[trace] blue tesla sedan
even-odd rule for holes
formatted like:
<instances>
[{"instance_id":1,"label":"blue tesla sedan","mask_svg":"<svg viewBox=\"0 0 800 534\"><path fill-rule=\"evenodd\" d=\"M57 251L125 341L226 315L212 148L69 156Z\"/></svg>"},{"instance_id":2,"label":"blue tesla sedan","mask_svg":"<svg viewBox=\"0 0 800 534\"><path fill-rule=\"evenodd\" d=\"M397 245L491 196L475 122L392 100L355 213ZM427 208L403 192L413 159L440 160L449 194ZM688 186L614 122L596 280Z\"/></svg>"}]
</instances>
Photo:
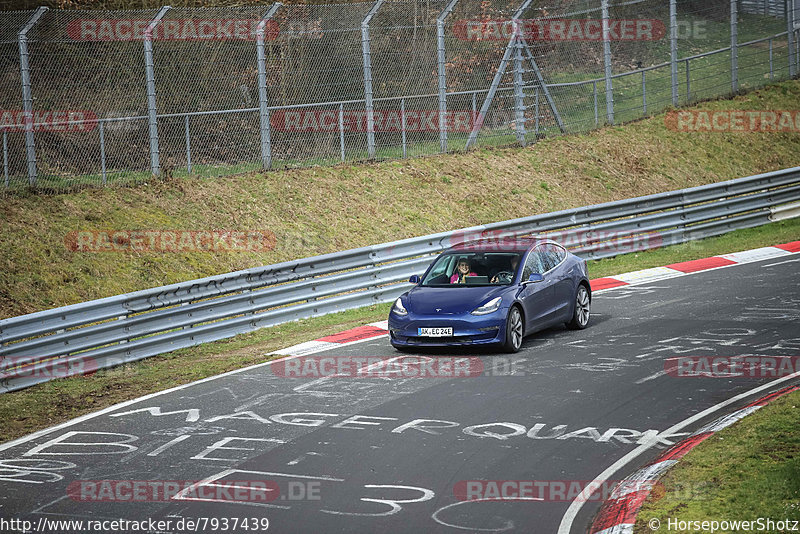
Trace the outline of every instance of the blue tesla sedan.
<instances>
[{"instance_id":1,"label":"blue tesla sedan","mask_svg":"<svg viewBox=\"0 0 800 534\"><path fill-rule=\"evenodd\" d=\"M420 347L467 345L497 345L507 352L519 351L525 335L562 323L573 329L587 328L590 316L591 293L586 262L553 241L533 238L477 241L453 247L440 254L421 277L413 275L409 281L417 285L399 297L392 306L388 321L391 344L400 351Z\"/></svg>"}]
</instances>

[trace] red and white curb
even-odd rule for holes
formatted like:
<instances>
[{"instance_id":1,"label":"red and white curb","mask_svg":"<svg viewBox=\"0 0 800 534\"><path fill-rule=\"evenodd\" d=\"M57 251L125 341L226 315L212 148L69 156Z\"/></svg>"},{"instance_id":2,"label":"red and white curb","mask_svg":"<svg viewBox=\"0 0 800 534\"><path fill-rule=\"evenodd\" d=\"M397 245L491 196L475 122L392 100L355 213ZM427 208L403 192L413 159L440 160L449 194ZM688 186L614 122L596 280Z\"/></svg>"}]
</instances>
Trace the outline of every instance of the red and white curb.
<instances>
[{"instance_id":1,"label":"red and white curb","mask_svg":"<svg viewBox=\"0 0 800 534\"><path fill-rule=\"evenodd\" d=\"M591 285L593 292L620 287L654 282L660 280L676 277L733 265L748 263L786 256L800 251L800 240L789 243L695 260L677 263L661 267L652 268L609 277L591 280Z\"/></svg>"},{"instance_id":2,"label":"red and white curb","mask_svg":"<svg viewBox=\"0 0 800 534\"><path fill-rule=\"evenodd\" d=\"M692 449L715 433L729 426L778 398L794 391L800 390L800 386L790 386L765 396L730 414L726 415L703 427L659 456L656 460L627 477L618 484L608 499L604 502L589 531L592 534L631 534L639 511L660 477Z\"/></svg>"},{"instance_id":3,"label":"red and white curb","mask_svg":"<svg viewBox=\"0 0 800 534\"><path fill-rule=\"evenodd\" d=\"M610 277L595 279L590 281L593 292L648 283L714 269L791 255L800 251L800 240L789 243L674 264L627 273ZM361 342L388 334L388 321L380 321L282 349L271 353L286 356L304 356L347 345Z\"/></svg>"},{"instance_id":4,"label":"red and white curb","mask_svg":"<svg viewBox=\"0 0 800 534\"><path fill-rule=\"evenodd\" d=\"M323 337L316 340L306 342L273 352L273 354L288 356L302 356L312 354L337 347L358 343L377 337L383 336L388 334L388 320L382 321L355 328L335 334Z\"/></svg>"}]
</instances>

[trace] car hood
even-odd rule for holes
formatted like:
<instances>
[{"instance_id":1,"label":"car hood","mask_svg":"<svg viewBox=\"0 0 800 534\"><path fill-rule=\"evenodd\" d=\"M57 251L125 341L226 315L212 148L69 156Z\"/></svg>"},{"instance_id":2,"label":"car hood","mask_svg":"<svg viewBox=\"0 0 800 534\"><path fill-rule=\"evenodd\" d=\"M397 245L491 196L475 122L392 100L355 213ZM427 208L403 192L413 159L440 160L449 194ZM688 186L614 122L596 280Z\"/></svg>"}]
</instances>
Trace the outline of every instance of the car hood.
<instances>
[{"instance_id":1,"label":"car hood","mask_svg":"<svg viewBox=\"0 0 800 534\"><path fill-rule=\"evenodd\" d=\"M410 312L417 314L426 314L439 315L468 313L496 297L501 295L510 290L511 286L479 286L471 287L467 286L439 288L419 286L410 290L406 296L406 306Z\"/></svg>"}]
</instances>

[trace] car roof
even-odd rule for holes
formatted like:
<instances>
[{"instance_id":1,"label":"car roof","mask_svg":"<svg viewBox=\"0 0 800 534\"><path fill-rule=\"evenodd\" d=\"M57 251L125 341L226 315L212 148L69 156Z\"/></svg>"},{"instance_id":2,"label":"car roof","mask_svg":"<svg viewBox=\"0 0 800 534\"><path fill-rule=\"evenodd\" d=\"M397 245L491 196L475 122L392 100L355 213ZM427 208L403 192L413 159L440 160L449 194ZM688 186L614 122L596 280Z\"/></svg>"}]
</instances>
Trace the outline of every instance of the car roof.
<instances>
[{"instance_id":1,"label":"car roof","mask_svg":"<svg viewBox=\"0 0 800 534\"><path fill-rule=\"evenodd\" d=\"M523 252L528 250L539 244L553 241L540 238L532 238L500 237L498 238L490 238L477 240L458 244L444 251L444 253L455 252Z\"/></svg>"}]
</instances>

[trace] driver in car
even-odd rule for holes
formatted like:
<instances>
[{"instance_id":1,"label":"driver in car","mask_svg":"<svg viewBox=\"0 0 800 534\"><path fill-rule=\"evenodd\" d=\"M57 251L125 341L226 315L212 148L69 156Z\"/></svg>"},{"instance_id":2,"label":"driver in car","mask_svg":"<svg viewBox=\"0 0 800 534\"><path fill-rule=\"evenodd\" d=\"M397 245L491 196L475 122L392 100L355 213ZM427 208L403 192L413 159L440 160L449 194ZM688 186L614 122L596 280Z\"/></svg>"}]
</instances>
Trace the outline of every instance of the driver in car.
<instances>
[{"instance_id":1,"label":"driver in car","mask_svg":"<svg viewBox=\"0 0 800 534\"><path fill-rule=\"evenodd\" d=\"M510 270L497 272L491 279L491 283L509 283L511 282L519 264L519 256L516 255L511 258L510 264L511 264Z\"/></svg>"},{"instance_id":2,"label":"driver in car","mask_svg":"<svg viewBox=\"0 0 800 534\"><path fill-rule=\"evenodd\" d=\"M477 276L477 274L471 271L471 268L469 260L465 258L461 258L458 262L456 269L450 279L450 284L462 284L466 283L465 278L469 276Z\"/></svg>"}]
</instances>

